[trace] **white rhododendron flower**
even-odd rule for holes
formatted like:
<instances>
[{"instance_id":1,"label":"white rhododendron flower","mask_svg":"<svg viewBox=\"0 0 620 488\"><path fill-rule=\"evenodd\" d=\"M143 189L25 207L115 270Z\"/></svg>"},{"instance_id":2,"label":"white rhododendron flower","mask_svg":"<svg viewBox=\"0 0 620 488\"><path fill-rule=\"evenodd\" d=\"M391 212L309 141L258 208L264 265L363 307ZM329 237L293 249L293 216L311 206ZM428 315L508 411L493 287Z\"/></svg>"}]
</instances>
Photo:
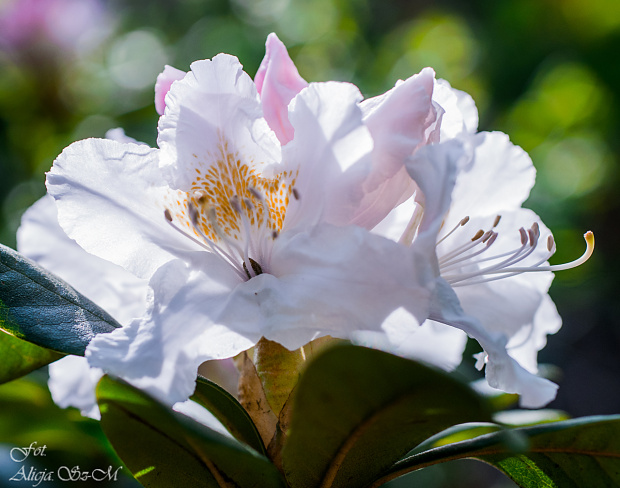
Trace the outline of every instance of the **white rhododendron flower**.
<instances>
[{"instance_id":1,"label":"white rhododendron flower","mask_svg":"<svg viewBox=\"0 0 620 488\"><path fill-rule=\"evenodd\" d=\"M48 192L56 199L59 221L66 233L88 252L113 262L149 282L152 294L147 314L114 332L97 336L86 349L89 364L126 379L169 403L186 399L193 391L197 368L205 360L231 357L253 346L263 336L293 350L322 335L353 340L359 331L385 332L383 326L396 311L403 311L401 326L412 332L428 317L435 276L430 266L410 256L429 244L421 237L412 249L369 231L397 205L411 196L416 188L403 163L422 146L438 139L441 110L432 100L434 73L427 68L361 108L359 90L349 83L304 83L282 45L273 34L267 42L267 54L255 84L233 56L225 55L193 63L186 76L169 69L159 78L157 98L170 87L164 98L165 110L159 122L158 149L94 138L73 144L62 153L47 176Z\"/></svg>"},{"instance_id":2,"label":"white rhododendron flower","mask_svg":"<svg viewBox=\"0 0 620 488\"><path fill-rule=\"evenodd\" d=\"M412 199L395 209L377 229L384 235L390 235L406 245L415 243L420 228L433 227L437 229L436 245L428 259L433 261L437 278L431 312L425 325L438 322L461 329L480 343L484 350L478 357L479 369L485 364L488 383L495 388L520 394L522 406L539 408L555 398L557 385L537 376L537 353L546 343L546 336L559 331L561 320L547 292L553 278L552 271L579 265L589 257L594 246L591 233L586 234L587 248L583 257L567 265L549 266L547 261L555 251L555 243L550 232L533 212L521 207L534 183L535 170L529 156L501 133L476 133L477 115L472 101L467 95L452 89L444 82L438 82L434 96L446 109L441 129L440 143L427 146L416 153L406 164L420 191ZM396 335L395 343L401 342L400 335Z\"/></svg>"},{"instance_id":3,"label":"white rhododendron flower","mask_svg":"<svg viewBox=\"0 0 620 488\"><path fill-rule=\"evenodd\" d=\"M592 252L589 234L586 256L572 264L551 267L546 262L556 248L552 237L534 213L521 207L533 185L535 172L529 157L500 133L477 133L478 115L472 98L435 78L428 67L377 98L364 100L356 86L344 82L306 83L274 33L267 38L267 52L253 82L235 58L225 54L193 63L188 73L167 66L156 81L155 105L160 116L156 149L126 141L90 139L70 145L58 158L47 177L48 193L55 198L61 229L88 253L126 269L149 287L146 311L111 333L96 336L86 350L89 365L123 378L170 404L187 399L193 393L198 365L207 360L229 358L255 345L263 336L292 350L323 336L347 339L453 369L460 361L467 334L483 346L477 366L484 366L491 387L521 394L523 406L538 407L554 398L557 385L537 376L537 353L562 323L547 293L554 270L578 264Z\"/></svg>"}]
</instances>

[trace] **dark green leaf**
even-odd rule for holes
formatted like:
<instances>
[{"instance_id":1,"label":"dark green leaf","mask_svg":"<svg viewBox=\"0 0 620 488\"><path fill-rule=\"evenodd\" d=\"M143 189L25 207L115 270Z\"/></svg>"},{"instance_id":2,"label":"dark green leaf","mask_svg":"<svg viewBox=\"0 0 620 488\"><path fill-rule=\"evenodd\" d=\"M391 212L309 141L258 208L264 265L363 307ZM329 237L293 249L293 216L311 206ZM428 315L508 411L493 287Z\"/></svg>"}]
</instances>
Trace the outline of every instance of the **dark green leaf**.
<instances>
[{"instance_id":1,"label":"dark green leaf","mask_svg":"<svg viewBox=\"0 0 620 488\"><path fill-rule=\"evenodd\" d=\"M109 332L120 326L111 316L67 284L15 251L0 244L0 328L19 338L43 347L67 354L83 355L86 347L95 334Z\"/></svg>"},{"instance_id":2,"label":"dark green leaf","mask_svg":"<svg viewBox=\"0 0 620 488\"><path fill-rule=\"evenodd\" d=\"M482 399L468 387L445 374L427 366L379 351L348 345L339 345L331 348L314 360L301 377L294 394L292 417L288 440L283 450L283 467L289 483L295 488L363 487L370 483L423 440L455 424L474 421L490 421L490 414Z\"/></svg>"},{"instance_id":3,"label":"dark green leaf","mask_svg":"<svg viewBox=\"0 0 620 488\"><path fill-rule=\"evenodd\" d=\"M98 421L82 417L77 409L62 409L55 405L46 384L39 381L37 375L18 379L0 386L0 440L6 448L24 448L35 442L38 447L46 446L44 456L29 457L27 461L21 464L12 462L6 453L3 475L10 468L10 476L14 475L22 465L27 465L26 474L31 465L35 465L39 472L45 469L56 472L60 466L79 466L82 471L91 471L95 469L106 469L110 465L114 471L123 465L105 438ZM138 482L132 482L129 470L121 467L118 474L120 482L108 484L113 487L139 486ZM7 477L0 480L0 486L12 486L14 483L5 482ZM59 486L55 483L40 483L38 487ZM15 483L18 486L31 486L37 483L32 481L28 483ZM76 486L84 486L88 483L77 483ZM98 486L108 486L105 482ZM72 486L72 482L65 485Z\"/></svg>"},{"instance_id":4,"label":"dark green leaf","mask_svg":"<svg viewBox=\"0 0 620 488\"><path fill-rule=\"evenodd\" d=\"M389 480L424 467L452 460L466 458L477 458L498 468L523 488L554 487L558 488L607 487L620 487L620 415L590 417L507 430L481 436L474 439L443 446L414 455L398 463L380 480L371 487L377 487ZM515 446L520 444L523 450L515 452Z\"/></svg>"},{"instance_id":5,"label":"dark green leaf","mask_svg":"<svg viewBox=\"0 0 620 488\"><path fill-rule=\"evenodd\" d=\"M17 338L7 333L0 331L0 358L2 358L0 364L0 384L13 380L63 357L60 353L35 345Z\"/></svg>"},{"instance_id":6,"label":"dark green leaf","mask_svg":"<svg viewBox=\"0 0 620 488\"><path fill-rule=\"evenodd\" d=\"M163 406L144 393L123 382L105 376L98 385L97 392L102 418L102 427L117 452L137 479L145 486L168 488L172 486L263 488L282 488L286 486L280 474L270 461L253 450L194 421Z\"/></svg>"},{"instance_id":7,"label":"dark green leaf","mask_svg":"<svg viewBox=\"0 0 620 488\"><path fill-rule=\"evenodd\" d=\"M191 399L200 404L212 413L227 429L234 437L240 441L245 443L262 454L267 455L266 451L257 429L246 411L236 399L231 394L215 383L205 378L198 377L196 390Z\"/></svg>"}]
</instances>

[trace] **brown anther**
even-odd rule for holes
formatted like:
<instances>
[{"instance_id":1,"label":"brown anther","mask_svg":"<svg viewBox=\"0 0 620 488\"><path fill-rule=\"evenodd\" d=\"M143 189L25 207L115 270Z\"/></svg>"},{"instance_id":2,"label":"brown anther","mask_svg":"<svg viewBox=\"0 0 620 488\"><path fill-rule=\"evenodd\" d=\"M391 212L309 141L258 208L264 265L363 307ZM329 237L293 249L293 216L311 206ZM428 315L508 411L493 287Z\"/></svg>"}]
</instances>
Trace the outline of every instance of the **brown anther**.
<instances>
[{"instance_id":1,"label":"brown anther","mask_svg":"<svg viewBox=\"0 0 620 488\"><path fill-rule=\"evenodd\" d=\"M470 218L469 216L465 216L460 222L460 226L464 226L465 225L469 222Z\"/></svg>"},{"instance_id":2,"label":"brown anther","mask_svg":"<svg viewBox=\"0 0 620 488\"><path fill-rule=\"evenodd\" d=\"M274 230L272 233L272 239L276 239L277 238L279 234L278 232Z\"/></svg>"},{"instance_id":3,"label":"brown anther","mask_svg":"<svg viewBox=\"0 0 620 488\"><path fill-rule=\"evenodd\" d=\"M254 209L254 205L250 199L248 198L244 198L243 200L245 204L249 211L255 210Z\"/></svg>"},{"instance_id":4,"label":"brown anther","mask_svg":"<svg viewBox=\"0 0 620 488\"><path fill-rule=\"evenodd\" d=\"M229 201L232 208L235 212L239 213L243 212L242 211L241 205L239 201L239 197L237 195L233 195L233 196Z\"/></svg>"},{"instance_id":5,"label":"brown anther","mask_svg":"<svg viewBox=\"0 0 620 488\"><path fill-rule=\"evenodd\" d=\"M292 194L296 201L300 199L300 196L298 190L295 188L292 189Z\"/></svg>"},{"instance_id":6,"label":"brown anther","mask_svg":"<svg viewBox=\"0 0 620 488\"><path fill-rule=\"evenodd\" d=\"M199 213L197 208L192 202L188 202L188 208L190 219L192 223L195 227L198 226L199 220Z\"/></svg>"},{"instance_id":7,"label":"brown anther","mask_svg":"<svg viewBox=\"0 0 620 488\"><path fill-rule=\"evenodd\" d=\"M554 245L554 239L552 235L549 235L547 239L547 247L548 251L552 252Z\"/></svg>"},{"instance_id":8,"label":"brown anther","mask_svg":"<svg viewBox=\"0 0 620 488\"><path fill-rule=\"evenodd\" d=\"M263 201L263 197L256 189L252 187L248 187L247 189L250 194L255 198L261 201Z\"/></svg>"},{"instance_id":9,"label":"brown anther","mask_svg":"<svg viewBox=\"0 0 620 488\"><path fill-rule=\"evenodd\" d=\"M524 245L528 242L528 234L522 226L519 230L520 235L521 239L521 244Z\"/></svg>"},{"instance_id":10,"label":"brown anther","mask_svg":"<svg viewBox=\"0 0 620 488\"><path fill-rule=\"evenodd\" d=\"M493 227L496 227L499 223L501 219L501 215L497 215L495 218L493 225Z\"/></svg>"},{"instance_id":11,"label":"brown anther","mask_svg":"<svg viewBox=\"0 0 620 488\"><path fill-rule=\"evenodd\" d=\"M486 231L482 237L482 242L484 243L491 238L491 236L495 233L492 231Z\"/></svg>"},{"instance_id":12,"label":"brown anther","mask_svg":"<svg viewBox=\"0 0 620 488\"><path fill-rule=\"evenodd\" d=\"M262 266L261 268L260 264L251 258L249 258L249 260L253 270L255 276L257 276L263 273ZM243 268L249 280L252 278L246 265L244 261L243 266Z\"/></svg>"},{"instance_id":13,"label":"brown anther","mask_svg":"<svg viewBox=\"0 0 620 488\"><path fill-rule=\"evenodd\" d=\"M471 241L475 241L479 239L485 234L483 230L479 230L472 238Z\"/></svg>"},{"instance_id":14,"label":"brown anther","mask_svg":"<svg viewBox=\"0 0 620 488\"><path fill-rule=\"evenodd\" d=\"M164 211L164 215L166 219L168 222L172 222L173 220L172 215L169 209L166 208Z\"/></svg>"},{"instance_id":15,"label":"brown anther","mask_svg":"<svg viewBox=\"0 0 620 488\"><path fill-rule=\"evenodd\" d=\"M486 246L489 247L494 243L498 236L498 233L494 232L492 232L492 234L486 243Z\"/></svg>"},{"instance_id":16,"label":"brown anther","mask_svg":"<svg viewBox=\"0 0 620 488\"><path fill-rule=\"evenodd\" d=\"M538 237L538 236L535 231L534 228L528 229L529 243L531 247L535 247L537 243Z\"/></svg>"}]
</instances>

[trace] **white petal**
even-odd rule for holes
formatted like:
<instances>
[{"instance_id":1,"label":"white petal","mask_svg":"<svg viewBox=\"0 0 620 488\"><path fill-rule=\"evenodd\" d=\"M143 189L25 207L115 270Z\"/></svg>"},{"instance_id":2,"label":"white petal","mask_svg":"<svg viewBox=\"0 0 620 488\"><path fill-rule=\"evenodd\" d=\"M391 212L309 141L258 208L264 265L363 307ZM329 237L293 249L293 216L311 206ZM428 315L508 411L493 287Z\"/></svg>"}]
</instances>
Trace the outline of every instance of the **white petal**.
<instances>
[{"instance_id":1,"label":"white petal","mask_svg":"<svg viewBox=\"0 0 620 488\"><path fill-rule=\"evenodd\" d=\"M105 139L116 141L122 143L130 143L144 145L146 146L148 144L138 141L131 137L127 136L123 128L114 128L108 130L105 135Z\"/></svg>"},{"instance_id":2,"label":"white petal","mask_svg":"<svg viewBox=\"0 0 620 488\"><path fill-rule=\"evenodd\" d=\"M464 156L463 146L457 141L448 141L450 142L421 147L407 163L406 168L409 174L419 188L419 194L416 194L416 200L424 210L423 218L418 229L418 233L413 245L414 249L420 254L419 259L436 265L435 248L438 233L442 225L445 215L451 204L451 194L455 185L458 165Z\"/></svg>"},{"instance_id":3,"label":"white petal","mask_svg":"<svg viewBox=\"0 0 620 488\"><path fill-rule=\"evenodd\" d=\"M147 285L145 281L137 278L119 266L88 253L67 236L58 224L55 202L51 196L44 196L22 215L22 223L17 233L18 250L67 282L110 314L122 324L127 323L133 318L141 316L146 308L146 297Z\"/></svg>"},{"instance_id":4,"label":"white petal","mask_svg":"<svg viewBox=\"0 0 620 488\"><path fill-rule=\"evenodd\" d=\"M516 359L525 369L533 373L538 372L537 356L539 351L543 349L547 342L547 335L554 334L561 328L562 320L556 309L555 305L549 296L545 294L530 326L523 329L520 334L515 335L510 341L507 346L510 355Z\"/></svg>"},{"instance_id":5,"label":"white petal","mask_svg":"<svg viewBox=\"0 0 620 488\"><path fill-rule=\"evenodd\" d=\"M367 347L384 350L393 354L412 359L426 362L448 371L452 370L460 364L467 339L467 335L460 330L447 325L428 320L419 326L417 320L403 308L398 308L384 321L381 333L367 331L357 332L354 336L354 342Z\"/></svg>"},{"instance_id":6,"label":"white petal","mask_svg":"<svg viewBox=\"0 0 620 488\"><path fill-rule=\"evenodd\" d=\"M260 336L250 340L213 322L212 317L216 317L227 303L232 289L239 284L238 277L227 269L222 261L207 253L201 253L200 259L211 274L205 275L195 263L189 264L180 260L171 262L161 268L152 278L153 298L152 306L147 316L109 334L101 334L95 337L88 347L86 353L90 363L126 380L170 405L187 400L194 390L198 368L205 360L231 357L253 346Z\"/></svg>"},{"instance_id":7,"label":"white petal","mask_svg":"<svg viewBox=\"0 0 620 488\"><path fill-rule=\"evenodd\" d=\"M262 117L262 112L255 85L236 58L228 55L220 54L212 59L194 62L191 66L191 70L183 80L174 83L166 98L166 113L160 118L158 142L161 149L160 165L173 188L189 191L199 183L211 166L234 164L238 162L259 169L280 162L280 145L275 135Z\"/></svg>"},{"instance_id":8,"label":"white petal","mask_svg":"<svg viewBox=\"0 0 620 488\"><path fill-rule=\"evenodd\" d=\"M437 102L443 108L444 112L441 123L441 134L440 141L446 141L455 137L459 134L464 131L475 133L478 126L478 115L475 103L470 95L462 91L452 88L446 80L440 79L435 81L433 93L433 100Z\"/></svg>"},{"instance_id":9,"label":"white petal","mask_svg":"<svg viewBox=\"0 0 620 488\"><path fill-rule=\"evenodd\" d=\"M473 150L473 159L461 167L452 196L453 205L445 226L449 229L465 216L494 216L510 210L518 209L527 198L535 180L535 170L531 160L525 151L511 143L507 135L499 132L484 132L471 136L461 139Z\"/></svg>"},{"instance_id":10,"label":"white petal","mask_svg":"<svg viewBox=\"0 0 620 488\"><path fill-rule=\"evenodd\" d=\"M64 150L55 162L47 177L48 192L57 200L58 221L66 233L88 252L117 264L142 278L149 278L158 267L178 256L199 248L173 230L164 217L164 210L170 198L176 198L160 175L158 167L157 151L142 145L124 144L108 140L88 139L73 144Z\"/></svg>"},{"instance_id":11,"label":"white petal","mask_svg":"<svg viewBox=\"0 0 620 488\"><path fill-rule=\"evenodd\" d=\"M275 278L258 292L259 304L264 323L265 336L292 348L302 345L289 331L293 330L306 331L348 339L354 331L365 330L381 331L383 323L394 310L403 307L420 323L426 318L429 294L428 283L433 279L430 272L420 272L411 258L409 250L405 247L356 227L341 228L329 226L319 226L310 231L289 237L284 235L276 241L273 253L272 272Z\"/></svg>"},{"instance_id":12,"label":"white petal","mask_svg":"<svg viewBox=\"0 0 620 488\"><path fill-rule=\"evenodd\" d=\"M313 83L297 95L289 105L289 118L295 131L295 138L283 148L283 159L287 164L299 166L299 172L295 185L300 200L292 200L288 207L285 224L287 230L297 225L307 227L321 221L338 225L347 225L358 211L363 194L361 185L371 170L372 137L363 122L358 103L362 97L356 86L346 83L329 82L325 83Z\"/></svg>"},{"instance_id":13,"label":"white petal","mask_svg":"<svg viewBox=\"0 0 620 488\"><path fill-rule=\"evenodd\" d=\"M62 408L73 407L80 409L82 415L96 419L100 419L100 414L96 400L95 391L96 385L103 375L101 369L91 368L85 357L69 355L49 365L50 378L48 384L54 402Z\"/></svg>"},{"instance_id":14,"label":"white petal","mask_svg":"<svg viewBox=\"0 0 620 488\"><path fill-rule=\"evenodd\" d=\"M444 280L439 279L435 288L435 294L430 317L432 319L460 329L479 342L486 354L486 377L490 386L509 393L517 393L521 396L520 402L523 407L536 408L542 407L554 399L557 391L557 385L543 378L536 376L528 371L509 355L506 349L507 338L503 334L486 330L475 318L466 315L461 308L457 298L450 286Z\"/></svg>"}]
</instances>

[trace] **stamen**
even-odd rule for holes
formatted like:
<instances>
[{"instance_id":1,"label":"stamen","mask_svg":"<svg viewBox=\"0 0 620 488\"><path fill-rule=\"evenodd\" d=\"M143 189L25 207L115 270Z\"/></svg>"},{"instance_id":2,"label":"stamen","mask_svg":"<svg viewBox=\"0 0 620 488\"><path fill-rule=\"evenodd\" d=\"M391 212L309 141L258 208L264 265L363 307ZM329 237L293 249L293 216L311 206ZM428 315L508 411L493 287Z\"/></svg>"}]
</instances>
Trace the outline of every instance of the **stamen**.
<instances>
[{"instance_id":1,"label":"stamen","mask_svg":"<svg viewBox=\"0 0 620 488\"><path fill-rule=\"evenodd\" d=\"M292 188L292 194L295 199L296 200L300 200L300 196L298 190L296 188Z\"/></svg>"},{"instance_id":2,"label":"stamen","mask_svg":"<svg viewBox=\"0 0 620 488\"><path fill-rule=\"evenodd\" d=\"M449 232L447 234L437 241L437 244L440 244L442 242L452 234L460 227L464 226L469 222L470 218L469 216L466 216Z\"/></svg>"},{"instance_id":3,"label":"stamen","mask_svg":"<svg viewBox=\"0 0 620 488\"><path fill-rule=\"evenodd\" d=\"M240 271L238 267L233 264L235 261L229 254L214 243L201 232L202 237L205 239L206 243L197 239L183 230L174 223L171 213L168 209L164 209L164 214L166 221L170 224L173 229L179 233L204 249L210 251L219 256L243 279L244 275Z\"/></svg>"},{"instance_id":4,"label":"stamen","mask_svg":"<svg viewBox=\"0 0 620 488\"><path fill-rule=\"evenodd\" d=\"M404 231L399 240L399 243L406 246L410 246L414 239L419 226L422 220L424 211L423 210L423 206L417 203L414 203L415 207L411 217Z\"/></svg>"},{"instance_id":5,"label":"stamen","mask_svg":"<svg viewBox=\"0 0 620 488\"><path fill-rule=\"evenodd\" d=\"M556 249L555 242L552 236L548 236L546 243L548 254L533 265L525 267L517 267L511 265L523 260L535 250L540 232L537 224L527 231L528 239L524 238L524 230L520 228L522 247L514 253L512 257L494 266L478 270L477 272L451 276L442 276L454 287L484 283L509 277L528 272L559 271L574 268L586 262L592 255L594 248L594 234L589 230L584 236L586 243L586 249L581 257L571 262L558 265L552 265L540 266L552 256ZM470 264L475 264L501 257L503 255L479 260ZM442 266L442 271L449 270ZM528 247L527 251L523 252Z\"/></svg>"},{"instance_id":6,"label":"stamen","mask_svg":"<svg viewBox=\"0 0 620 488\"><path fill-rule=\"evenodd\" d=\"M238 213L242 222L245 234L245 244L242 255L243 259L243 266L246 274L250 275L250 279L257 274L252 275L254 271L254 267L251 263L251 258L249 258L249 248L251 237L250 223L246 213L243 210L238 196L234 195L230 200L230 204L234 211Z\"/></svg>"},{"instance_id":7,"label":"stamen","mask_svg":"<svg viewBox=\"0 0 620 488\"><path fill-rule=\"evenodd\" d=\"M493 224L493 228L497 227L497 226L499 223L501 219L501 215L497 215L495 219Z\"/></svg>"},{"instance_id":8,"label":"stamen","mask_svg":"<svg viewBox=\"0 0 620 488\"><path fill-rule=\"evenodd\" d=\"M479 239L485 235L484 231L481 228L471 239L471 241L475 241Z\"/></svg>"}]
</instances>

